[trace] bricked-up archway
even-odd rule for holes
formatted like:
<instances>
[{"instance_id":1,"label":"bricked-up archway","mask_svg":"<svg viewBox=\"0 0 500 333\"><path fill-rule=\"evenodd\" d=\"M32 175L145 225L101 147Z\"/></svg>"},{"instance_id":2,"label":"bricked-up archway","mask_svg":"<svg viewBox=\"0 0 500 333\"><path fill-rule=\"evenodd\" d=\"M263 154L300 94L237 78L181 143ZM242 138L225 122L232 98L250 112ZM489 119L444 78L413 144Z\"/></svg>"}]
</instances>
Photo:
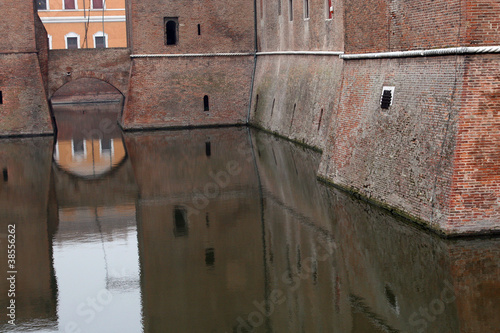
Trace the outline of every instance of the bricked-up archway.
<instances>
[{"instance_id":1,"label":"bricked-up archway","mask_svg":"<svg viewBox=\"0 0 500 333\"><path fill-rule=\"evenodd\" d=\"M87 49L65 50L51 50L49 53L49 67L48 94L50 99L55 92L67 83L84 78L94 78L108 83L117 89L125 96L127 91L130 67L130 49L114 48L116 49Z\"/></svg>"},{"instance_id":2,"label":"bricked-up archway","mask_svg":"<svg viewBox=\"0 0 500 333\"><path fill-rule=\"evenodd\" d=\"M51 98L52 104L63 103L95 102L105 102L118 101L122 100L123 95L117 88L105 81L92 77L83 77L78 79L74 79L68 82L52 94Z\"/></svg>"}]
</instances>

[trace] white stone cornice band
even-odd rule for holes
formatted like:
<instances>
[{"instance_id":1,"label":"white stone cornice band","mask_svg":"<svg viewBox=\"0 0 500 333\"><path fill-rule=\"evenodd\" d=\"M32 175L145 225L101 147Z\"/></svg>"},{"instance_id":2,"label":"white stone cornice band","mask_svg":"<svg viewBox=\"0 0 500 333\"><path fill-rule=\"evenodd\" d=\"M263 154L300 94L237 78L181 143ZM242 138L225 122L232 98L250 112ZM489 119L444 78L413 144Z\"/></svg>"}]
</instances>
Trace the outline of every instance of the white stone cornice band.
<instances>
[{"instance_id":1,"label":"white stone cornice band","mask_svg":"<svg viewBox=\"0 0 500 333\"><path fill-rule=\"evenodd\" d=\"M162 58L195 57L207 57L226 56L230 57L231 56L252 56L255 54L253 53L210 53L202 54L198 53L194 53L190 54L133 54L129 56L132 58Z\"/></svg>"},{"instance_id":2,"label":"white stone cornice band","mask_svg":"<svg viewBox=\"0 0 500 333\"><path fill-rule=\"evenodd\" d=\"M98 22L98 23L102 22L103 18L102 16L92 16L88 17L78 16L70 16L68 17L41 17L42 23L51 23L49 24L56 23L80 23L89 22L94 23ZM126 22L126 16L124 15L119 16L104 16L104 22Z\"/></svg>"},{"instance_id":3,"label":"white stone cornice band","mask_svg":"<svg viewBox=\"0 0 500 333\"><path fill-rule=\"evenodd\" d=\"M340 55L341 60L342 59L348 60L363 59L396 58L409 57L436 56L454 55L471 54L500 53L500 46L485 46L481 47L458 47L434 49L422 50L401 51L389 52L370 53L358 54L346 54Z\"/></svg>"}]
</instances>

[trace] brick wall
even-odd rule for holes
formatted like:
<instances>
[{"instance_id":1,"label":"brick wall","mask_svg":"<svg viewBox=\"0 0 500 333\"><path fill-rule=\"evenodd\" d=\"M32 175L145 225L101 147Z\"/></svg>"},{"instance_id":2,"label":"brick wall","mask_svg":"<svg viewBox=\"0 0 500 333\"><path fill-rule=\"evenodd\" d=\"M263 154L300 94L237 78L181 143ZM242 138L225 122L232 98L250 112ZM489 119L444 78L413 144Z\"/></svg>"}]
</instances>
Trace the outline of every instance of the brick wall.
<instances>
[{"instance_id":1,"label":"brick wall","mask_svg":"<svg viewBox=\"0 0 500 333\"><path fill-rule=\"evenodd\" d=\"M345 63L342 94L336 117L331 124L328 147L325 151L319 173L335 183L358 192L367 197L427 222L436 229L446 229L446 219L456 133L456 124L459 107L456 96L460 96L463 71L463 58L447 57L349 61ZM380 109L380 100L383 86L395 86L393 105L387 110Z\"/></svg>"},{"instance_id":2,"label":"brick wall","mask_svg":"<svg viewBox=\"0 0 500 333\"><path fill-rule=\"evenodd\" d=\"M253 64L253 56L237 57L151 58L144 58L134 59L131 71L130 84L122 121L122 125L125 129L154 128L162 127L212 125L245 124L247 116ZM209 111L204 111L204 95L209 97Z\"/></svg>"},{"instance_id":3,"label":"brick wall","mask_svg":"<svg viewBox=\"0 0 500 333\"><path fill-rule=\"evenodd\" d=\"M253 1L233 1L229 2L221 0L205 1L200 0L188 1L148 0L150 1L131 0L131 21L130 25L132 30L133 53L161 54L170 53L203 53L226 52L246 52L254 49L254 28ZM174 45L165 45L164 17L178 17L178 43ZM200 24L201 35L198 35L198 24Z\"/></svg>"},{"instance_id":4,"label":"brick wall","mask_svg":"<svg viewBox=\"0 0 500 333\"><path fill-rule=\"evenodd\" d=\"M456 232L484 231L489 230L500 230L498 222L500 218L500 130L500 86L500 57L496 55L468 56L465 60L464 84L461 96L457 96L461 101L461 107L459 116L452 188L450 198L450 215L448 228Z\"/></svg>"},{"instance_id":5,"label":"brick wall","mask_svg":"<svg viewBox=\"0 0 500 333\"><path fill-rule=\"evenodd\" d=\"M34 19L35 12L34 1L25 0L23 1L3 1L0 5L0 33L2 37L0 40L0 53L21 52L34 52L36 49Z\"/></svg>"},{"instance_id":6,"label":"brick wall","mask_svg":"<svg viewBox=\"0 0 500 333\"><path fill-rule=\"evenodd\" d=\"M465 34L462 38L465 38L465 43L473 46L484 45L500 45L500 2L496 0L468 0L464 2L467 9L466 17Z\"/></svg>"},{"instance_id":7,"label":"brick wall","mask_svg":"<svg viewBox=\"0 0 500 333\"><path fill-rule=\"evenodd\" d=\"M290 21L289 10L290 0L264 0L262 1L257 1L257 15L258 47L259 51L294 50L324 50L343 51L343 8L342 1L336 0L331 1L334 11L332 19L329 19L327 10L328 0L308 0L309 6L309 18L305 18L304 3L305 0L296 0L292 1L293 11L293 21ZM279 2L281 2L281 15L279 12Z\"/></svg>"},{"instance_id":8,"label":"brick wall","mask_svg":"<svg viewBox=\"0 0 500 333\"><path fill-rule=\"evenodd\" d=\"M130 65L130 50L123 48L112 48L110 49L88 49L66 50L51 50L49 53L49 96L51 97L56 91L67 83L75 81L82 78L93 78L101 80L110 84L125 95L128 88Z\"/></svg>"},{"instance_id":9,"label":"brick wall","mask_svg":"<svg viewBox=\"0 0 500 333\"><path fill-rule=\"evenodd\" d=\"M295 140L300 141L320 149L324 148L326 135L338 98L340 88L342 68L342 62L338 57L328 56L259 56L258 61L251 110L251 124L258 126Z\"/></svg>"}]
</instances>

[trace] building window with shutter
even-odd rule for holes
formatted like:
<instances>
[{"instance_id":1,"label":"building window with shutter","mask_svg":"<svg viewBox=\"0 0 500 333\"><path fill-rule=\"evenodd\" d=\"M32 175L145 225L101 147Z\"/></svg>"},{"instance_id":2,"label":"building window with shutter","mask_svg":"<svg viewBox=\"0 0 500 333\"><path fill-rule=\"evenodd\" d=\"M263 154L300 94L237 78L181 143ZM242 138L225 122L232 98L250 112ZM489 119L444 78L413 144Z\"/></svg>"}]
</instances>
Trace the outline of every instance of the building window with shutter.
<instances>
[{"instance_id":1,"label":"building window with shutter","mask_svg":"<svg viewBox=\"0 0 500 333\"><path fill-rule=\"evenodd\" d=\"M382 109L390 109L388 108L392 105L394 92L395 87L385 86L384 86L382 90L382 93L380 101L380 105Z\"/></svg>"},{"instance_id":2,"label":"building window with shutter","mask_svg":"<svg viewBox=\"0 0 500 333\"><path fill-rule=\"evenodd\" d=\"M97 48L107 48L108 46L108 35L104 33L101 30L93 35L94 41L94 47Z\"/></svg>"},{"instance_id":3,"label":"building window with shutter","mask_svg":"<svg viewBox=\"0 0 500 333\"><path fill-rule=\"evenodd\" d=\"M47 0L37 0L37 9L40 10L48 10L48 5Z\"/></svg>"},{"instance_id":4,"label":"building window with shutter","mask_svg":"<svg viewBox=\"0 0 500 333\"><path fill-rule=\"evenodd\" d=\"M102 0L92 0L92 9L103 9L104 7L104 1Z\"/></svg>"}]
</instances>

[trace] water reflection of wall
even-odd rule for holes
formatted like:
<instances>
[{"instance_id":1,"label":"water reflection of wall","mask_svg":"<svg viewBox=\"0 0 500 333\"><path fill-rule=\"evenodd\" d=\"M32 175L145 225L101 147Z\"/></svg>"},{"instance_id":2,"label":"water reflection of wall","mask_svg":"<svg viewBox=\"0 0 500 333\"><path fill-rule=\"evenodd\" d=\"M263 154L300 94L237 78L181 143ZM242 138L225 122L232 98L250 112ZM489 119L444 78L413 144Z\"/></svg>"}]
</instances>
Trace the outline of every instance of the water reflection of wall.
<instances>
[{"instance_id":1,"label":"water reflection of wall","mask_svg":"<svg viewBox=\"0 0 500 333\"><path fill-rule=\"evenodd\" d=\"M498 327L495 317L499 310L498 295L500 280L499 239L486 240L448 241L397 220L387 213L336 190L319 185L308 172L317 161L315 154L294 145L261 133L256 133L257 163L264 188L266 263L270 283L268 290L287 290L286 301L275 309L271 322L290 323L289 331L294 331L296 327L307 327L307 332L328 327L327 331L356 332L458 332L489 332ZM334 245L332 254L324 262L317 259L324 248L320 238L330 239ZM317 311L318 306L331 316L322 317L325 313ZM306 257L311 266L305 271ZM300 281L299 287L295 288L295 280Z\"/></svg>"},{"instance_id":2,"label":"water reflection of wall","mask_svg":"<svg viewBox=\"0 0 500 333\"><path fill-rule=\"evenodd\" d=\"M0 177L0 247L2 255L0 257L0 269L5 273L12 270L7 267L7 243L8 225L15 224L16 248L16 290L15 294L17 328L21 330L36 321L39 328L48 328L57 326L56 302L56 290L52 265L52 248L51 244L52 234L57 226L57 216L54 212L55 206L54 193L51 187L51 161L53 138L30 138L28 139L12 139L0 141L0 168L2 173ZM3 277L0 281L0 304L2 316L0 323L0 331L5 331L9 326L5 323L8 319L5 315L10 300L7 296L9 288L7 279Z\"/></svg>"},{"instance_id":3,"label":"water reflection of wall","mask_svg":"<svg viewBox=\"0 0 500 333\"><path fill-rule=\"evenodd\" d=\"M237 317L253 311L253 301L264 298L263 248L261 239L260 206L257 177L249 154L251 150L247 129L223 129L156 133L152 135L136 134L127 135L126 144L140 191L137 217L138 221L142 279L144 328L148 332L172 331L179 332L195 332L232 331Z\"/></svg>"}]
</instances>

